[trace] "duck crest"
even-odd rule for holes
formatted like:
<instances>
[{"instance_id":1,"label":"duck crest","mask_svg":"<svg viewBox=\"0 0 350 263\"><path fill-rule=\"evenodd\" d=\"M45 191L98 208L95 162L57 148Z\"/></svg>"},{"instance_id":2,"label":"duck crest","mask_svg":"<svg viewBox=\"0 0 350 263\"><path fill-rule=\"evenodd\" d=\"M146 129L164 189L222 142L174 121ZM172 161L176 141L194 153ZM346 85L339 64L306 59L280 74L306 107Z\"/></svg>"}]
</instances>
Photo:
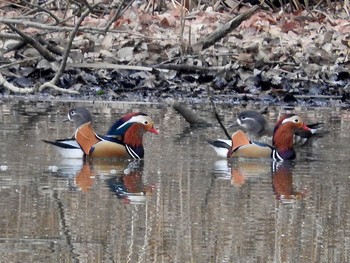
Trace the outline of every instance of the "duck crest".
<instances>
[{"instance_id":1,"label":"duck crest","mask_svg":"<svg viewBox=\"0 0 350 263\"><path fill-rule=\"evenodd\" d=\"M128 121L130 121L132 117L139 116L148 116L148 115L141 112L133 112L127 114L114 123L107 133L107 135L112 136L121 136L125 134L125 133L128 129L133 123L132 122L128 123Z\"/></svg>"},{"instance_id":2,"label":"duck crest","mask_svg":"<svg viewBox=\"0 0 350 263\"><path fill-rule=\"evenodd\" d=\"M285 114L285 115L278 119L278 120L275 125L274 130L273 134L274 133L275 133L285 120L293 116L295 116L295 114Z\"/></svg>"}]
</instances>

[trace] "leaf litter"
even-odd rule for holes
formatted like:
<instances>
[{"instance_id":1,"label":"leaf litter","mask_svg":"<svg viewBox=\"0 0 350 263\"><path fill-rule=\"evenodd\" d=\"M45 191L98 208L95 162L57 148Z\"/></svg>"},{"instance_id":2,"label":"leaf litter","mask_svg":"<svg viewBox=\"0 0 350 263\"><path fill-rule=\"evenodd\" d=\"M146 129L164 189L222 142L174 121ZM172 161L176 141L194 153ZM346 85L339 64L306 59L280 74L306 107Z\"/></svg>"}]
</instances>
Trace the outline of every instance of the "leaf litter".
<instances>
[{"instance_id":1,"label":"leaf litter","mask_svg":"<svg viewBox=\"0 0 350 263\"><path fill-rule=\"evenodd\" d=\"M225 36L206 49L195 51L191 47L237 15L246 11L247 7L243 6L238 10L227 8L220 11L208 5L204 5L190 12L178 5L174 6L170 0L167 8L161 12L145 11L147 3L136 4L126 10L120 18L115 21L107 33L101 32L111 17L111 12L91 13L82 23L82 30L75 36L65 72L60 79L60 86L66 89L79 89L80 94L71 96L113 100L142 98L148 101L161 101L170 97L193 101L205 101L208 95L208 88L212 89L214 96L230 103L240 103L244 100L271 103L294 103L300 100L314 106L321 100L348 104L350 97L349 55L350 45L350 20L344 9L338 8L337 14L303 10L288 13L280 10L260 9ZM1 72L10 83L22 85L29 85L33 82L47 81L60 68L56 64L41 57L30 65L17 66L16 61L41 55L27 44L15 50L10 48L22 42L20 38L10 37L0 39L0 59L10 66L0 68ZM57 26L57 31L19 23L25 33L34 36L45 33L44 38L64 49L67 43L67 34ZM5 19L20 19L22 10L5 6L0 10L0 15ZM52 17L42 15L38 20L46 24L54 23ZM59 91L43 90L43 95L61 95ZM61 10L50 11L60 19L66 18ZM10 33L5 23L0 23L0 33ZM130 66L129 69L110 68L110 64ZM74 19L65 20L66 27L74 27ZM138 70L137 66L147 66L150 70ZM101 68L89 68L89 64L98 64ZM14 93L5 89L0 89L3 94ZM68 15L74 16L72 10L68 9ZM11 74L16 74L16 78L11 78ZM78 66L83 63L85 67Z\"/></svg>"}]
</instances>

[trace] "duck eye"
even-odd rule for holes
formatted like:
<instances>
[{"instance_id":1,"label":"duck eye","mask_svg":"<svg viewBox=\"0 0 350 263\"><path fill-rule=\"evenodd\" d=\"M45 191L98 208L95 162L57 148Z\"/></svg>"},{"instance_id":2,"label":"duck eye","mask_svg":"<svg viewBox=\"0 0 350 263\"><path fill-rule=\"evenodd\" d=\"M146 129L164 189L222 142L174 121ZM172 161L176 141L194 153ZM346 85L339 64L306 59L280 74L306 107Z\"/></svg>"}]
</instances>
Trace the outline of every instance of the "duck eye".
<instances>
[{"instance_id":1,"label":"duck eye","mask_svg":"<svg viewBox=\"0 0 350 263\"><path fill-rule=\"evenodd\" d=\"M73 109L70 113L71 115L75 115L75 111Z\"/></svg>"},{"instance_id":2,"label":"duck eye","mask_svg":"<svg viewBox=\"0 0 350 263\"><path fill-rule=\"evenodd\" d=\"M295 119L295 123L298 123L299 121L299 119Z\"/></svg>"},{"instance_id":3,"label":"duck eye","mask_svg":"<svg viewBox=\"0 0 350 263\"><path fill-rule=\"evenodd\" d=\"M144 121L144 124L147 125L148 123L148 121Z\"/></svg>"},{"instance_id":4,"label":"duck eye","mask_svg":"<svg viewBox=\"0 0 350 263\"><path fill-rule=\"evenodd\" d=\"M244 116L242 116L241 119L244 120L247 118Z\"/></svg>"}]
</instances>

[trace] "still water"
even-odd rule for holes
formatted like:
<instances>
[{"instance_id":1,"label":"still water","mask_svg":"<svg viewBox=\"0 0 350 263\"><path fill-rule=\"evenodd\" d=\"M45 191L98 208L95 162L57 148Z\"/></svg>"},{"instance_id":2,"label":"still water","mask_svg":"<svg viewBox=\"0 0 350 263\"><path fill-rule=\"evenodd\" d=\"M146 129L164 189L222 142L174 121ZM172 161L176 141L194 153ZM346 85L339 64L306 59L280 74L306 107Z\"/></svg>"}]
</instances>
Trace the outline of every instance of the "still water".
<instances>
[{"instance_id":1,"label":"still water","mask_svg":"<svg viewBox=\"0 0 350 263\"><path fill-rule=\"evenodd\" d=\"M205 141L209 138L224 138L224 134L218 126L193 129L170 106L123 103L101 103L3 102L0 106L0 262L234 262L350 262L350 159L349 155L350 127L350 112L335 108L294 108L294 112L300 113L308 123L324 122L328 133L307 145L297 149L298 158L294 163L274 166L269 160L230 160L220 159ZM125 161L84 163L80 160L64 160L51 145L43 144L42 139L53 140L72 136L74 125L65 121L69 107L84 106L93 112L94 125L99 133L103 133L120 116L129 111L142 111L151 114L161 135L149 134L145 136L145 159L140 162ZM217 108L227 126L241 109L227 106ZM199 105L195 109L203 118L212 119L212 112L209 106ZM272 124L285 109L272 108L267 116Z\"/></svg>"}]
</instances>

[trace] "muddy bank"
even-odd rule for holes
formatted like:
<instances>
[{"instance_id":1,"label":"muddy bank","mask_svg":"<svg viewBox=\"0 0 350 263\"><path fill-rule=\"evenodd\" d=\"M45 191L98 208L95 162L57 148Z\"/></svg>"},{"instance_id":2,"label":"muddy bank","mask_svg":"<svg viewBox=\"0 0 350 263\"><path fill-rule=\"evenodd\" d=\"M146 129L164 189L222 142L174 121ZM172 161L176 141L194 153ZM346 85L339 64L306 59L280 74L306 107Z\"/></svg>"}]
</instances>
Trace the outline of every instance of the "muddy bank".
<instances>
[{"instance_id":1,"label":"muddy bank","mask_svg":"<svg viewBox=\"0 0 350 263\"><path fill-rule=\"evenodd\" d=\"M111 12L101 13L101 5L89 9L79 16L74 14L69 20L64 20L64 13L49 6L42 6L50 15L37 17L35 22L31 16L23 17L19 9L12 6L2 6L0 26L1 41L0 91L3 96L18 94L45 99L64 99L155 102L165 102L171 99L193 103L206 103L211 95L217 103L243 104L256 103L282 105L332 106L337 105L348 107L350 100L350 82L349 41L350 25L349 18L340 2L335 5L337 13L326 13L321 6L308 11L300 9L296 12L281 11L264 6L216 7L205 5L189 10L170 5L158 12L146 10L142 4L129 6L110 24ZM57 25L57 21L64 21L64 25Z\"/></svg>"}]
</instances>

